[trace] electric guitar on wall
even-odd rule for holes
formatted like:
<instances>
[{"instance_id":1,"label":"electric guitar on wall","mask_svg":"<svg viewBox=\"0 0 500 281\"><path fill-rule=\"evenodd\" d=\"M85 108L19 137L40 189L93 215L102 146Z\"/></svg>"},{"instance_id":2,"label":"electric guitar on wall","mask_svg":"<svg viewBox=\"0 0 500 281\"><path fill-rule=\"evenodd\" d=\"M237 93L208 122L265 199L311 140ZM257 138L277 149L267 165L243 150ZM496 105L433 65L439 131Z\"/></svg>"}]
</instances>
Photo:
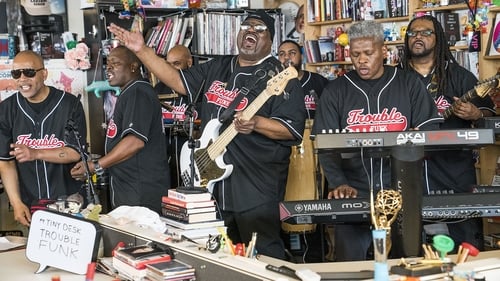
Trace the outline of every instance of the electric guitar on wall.
<instances>
[{"instance_id":1,"label":"electric guitar on wall","mask_svg":"<svg viewBox=\"0 0 500 281\"><path fill-rule=\"evenodd\" d=\"M227 146L238 133L232 122L219 136L219 130L222 124L218 119L213 119L207 123L199 140L200 147L195 149L194 154L194 185L208 188L209 193L213 191L213 187L216 182L225 179L232 173L233 165L228 165L223 162L223 157ZM297 70L292 65L276 75L267 82L267 86L247 108L243 110L242 117L247 120L251 119L255 114L271 96L281 94L290 80L298 76ZM191 149L187 141L183 146L181 150L179 163L180 167L182 181L188 187L191 183Z\"/></svg>"},{"instance_id":2,"label":"electric guitar on wall","mask_svg":"<svg viewBox=\"0 0 500 281\"><path fill-rule=\"evenodd\" d=\"M483 98L487 95L495 95L499 91L498 88L500 88L500 75L498 72L496 75L485 80L479 81L477 85L472 89L458 99L462 102L467 102L471 101L474 97L479 97ZM442 115L443 115L444 119L448 119L454 114L454 110L457 103L455 102L445 110Z\"/></svg>"}]
</instances>

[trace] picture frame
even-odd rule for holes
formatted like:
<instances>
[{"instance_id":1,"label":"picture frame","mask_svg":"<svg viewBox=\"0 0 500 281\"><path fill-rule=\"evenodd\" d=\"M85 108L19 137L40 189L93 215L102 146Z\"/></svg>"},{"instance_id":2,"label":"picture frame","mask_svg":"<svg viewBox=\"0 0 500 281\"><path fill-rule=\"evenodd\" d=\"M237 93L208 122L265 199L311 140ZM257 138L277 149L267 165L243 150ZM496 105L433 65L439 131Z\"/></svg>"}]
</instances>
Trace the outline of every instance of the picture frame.
<instances>
[{"instance_id":1,"label":"picture frame","mask_svg":"<svg viewBox=\"0 0 500 281\"><path fill-rule=\"evenodd\" d=\"M485 55L488 56L500 56L500 13L496 13L493 19L492 18L492 23L491 28L489 34L488 43L485 51Z\"/></svg>"}]
</instances>

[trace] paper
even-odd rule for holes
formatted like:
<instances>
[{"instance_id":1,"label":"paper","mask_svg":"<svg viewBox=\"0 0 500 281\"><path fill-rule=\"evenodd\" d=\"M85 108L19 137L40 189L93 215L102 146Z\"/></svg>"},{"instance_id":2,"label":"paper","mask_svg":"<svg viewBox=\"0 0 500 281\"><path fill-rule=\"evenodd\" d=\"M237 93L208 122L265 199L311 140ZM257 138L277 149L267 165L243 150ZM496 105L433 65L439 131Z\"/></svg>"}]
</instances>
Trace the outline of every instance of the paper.
<instances>
[{"instance_id":1,"label":"paper","mask_svg":"<svg viewBox=\"0 0 500 281\"><path fill-rule=\"evenodd\" d=\"M27 241L27 239L23 237L7 236L5 237L0 237L0 251L6 251L22 247L26 245Z\"/></svg>"}]
</instances>

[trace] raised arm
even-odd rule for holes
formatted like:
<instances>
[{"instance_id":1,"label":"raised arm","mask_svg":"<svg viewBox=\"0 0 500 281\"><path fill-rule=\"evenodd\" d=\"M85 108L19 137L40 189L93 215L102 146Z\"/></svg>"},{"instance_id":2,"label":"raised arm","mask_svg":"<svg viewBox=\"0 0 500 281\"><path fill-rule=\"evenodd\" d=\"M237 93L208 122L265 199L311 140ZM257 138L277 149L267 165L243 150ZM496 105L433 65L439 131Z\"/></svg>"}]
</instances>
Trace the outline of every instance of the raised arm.
<instances>
[{"instance_id":1,"label":"raised arm","mask_svg":"<svg viewBox=\"0 0 500 281\"><path fill-rule=\"evenodd\" d=\"M165 63L164 59L156 55L154 50L146 45L142 34L137 31L131 32L115 24L111 23L108 28L120 42L123 45L135 53L148 70L155 74L157 78L169 87L178 93L185 94L186 92L184 85L181 80L180 74L178 70L169 64Z\"/></svg>"}]
</instances>

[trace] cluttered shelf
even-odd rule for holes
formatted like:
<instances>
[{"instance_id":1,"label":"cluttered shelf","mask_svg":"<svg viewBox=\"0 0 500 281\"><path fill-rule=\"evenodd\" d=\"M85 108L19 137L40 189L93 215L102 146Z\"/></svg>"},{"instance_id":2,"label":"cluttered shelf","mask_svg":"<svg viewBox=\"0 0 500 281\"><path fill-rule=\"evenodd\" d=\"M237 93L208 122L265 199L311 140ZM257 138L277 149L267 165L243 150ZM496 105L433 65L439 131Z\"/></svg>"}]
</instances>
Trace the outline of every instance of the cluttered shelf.
<instances>
[{"instance_id":1,"label":"cluttered shelf","mask_svg":"<svg viewBox=\"0 0 500 281\"><path fill-rule=\"evenodd\" d=\"M414 13L424 12L433 11L438 11L457 10L463 10L468 9L467 5L465 4L454 4L450 5L443 6L429 7L422 7L414 9Z\"/></svg>"},{"instance_id":2,"label":"cluttered shelf","mask_svg":"<svg viewBox=\"0 0 500 281\"><path fill-rule=\"evenodd\" d=\"M335 25L344 24L353 22L352 18L347 18L343 19L335 20L331 20L312 22L308 22L307 24L311 26ZM395 17L385 18L375 19L375 21L383 23L388 22L401 22L408 21L410 17L407 16L403 17Z\"/></svg>"}]
</instances>

